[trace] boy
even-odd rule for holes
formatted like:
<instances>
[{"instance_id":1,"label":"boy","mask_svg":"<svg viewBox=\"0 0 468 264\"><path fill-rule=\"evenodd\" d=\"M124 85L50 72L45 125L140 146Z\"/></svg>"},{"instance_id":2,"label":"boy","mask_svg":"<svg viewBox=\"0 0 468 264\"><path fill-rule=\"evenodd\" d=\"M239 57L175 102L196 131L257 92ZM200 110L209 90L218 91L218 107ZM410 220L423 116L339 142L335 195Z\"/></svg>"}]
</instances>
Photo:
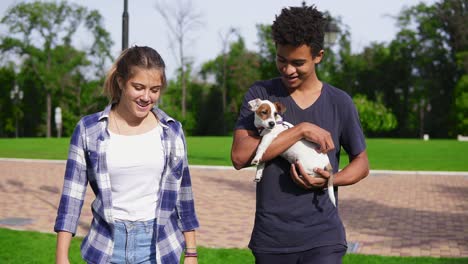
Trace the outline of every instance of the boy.
<instances>
[{"instance_id":1,"label":"boy","mask_svg":"<svg viewBox=\"0 0 468 264\"><path fill-rule=\"evenodd\" d=\"M317 178L307 175L299 163L290 164L278 155L303 138L316 143L320 146L319 151L328 154L335 172L335 196L338 191L337 187L356 183L368 175L369 167L364 137L357 112L350 96L341 90L319 80L314 69L324 55L323 45L324 39L324 16L313 6L307 6L285 8L272 24L272 32L277 54L276 65L281 77L269 80L256 82L245 95L238 120L235 127L231 156L234 167L240 169L249 166L261 139L254 125L254 117L246 102L256 98L282 102L287 109L282 118L296 126L283 132L275 139L261 160L267 162L262 179L257 185L257 202L254 228L249 246L255 257L257 264L279 263L341 263L347 248L345 231L336 207L332 204L323 188L327 186L328 173L322 168L316 168L316 172L323 177ZM344 169L338 172L341 146L347 152L350 162Z\"/></svg>"}]
</instances>

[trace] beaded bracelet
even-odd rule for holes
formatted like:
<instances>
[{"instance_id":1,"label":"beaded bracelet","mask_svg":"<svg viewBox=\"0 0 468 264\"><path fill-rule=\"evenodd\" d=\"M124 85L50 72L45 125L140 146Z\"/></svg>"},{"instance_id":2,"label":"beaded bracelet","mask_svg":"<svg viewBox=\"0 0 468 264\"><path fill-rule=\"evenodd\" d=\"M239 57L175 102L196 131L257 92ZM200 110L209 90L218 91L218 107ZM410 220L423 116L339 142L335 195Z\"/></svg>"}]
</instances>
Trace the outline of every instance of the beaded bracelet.
<instances>
[{"instance_id":1,"label":"beaded bracelet","mask_svg":"<svg viewBox=\"0 0 468 264\"><path fill-rule=\"evenodd\" d=\"M187 257L198 257L198 254L196 252L194 253L185 252L184 256Z\"/></svg>"}]
</instances>

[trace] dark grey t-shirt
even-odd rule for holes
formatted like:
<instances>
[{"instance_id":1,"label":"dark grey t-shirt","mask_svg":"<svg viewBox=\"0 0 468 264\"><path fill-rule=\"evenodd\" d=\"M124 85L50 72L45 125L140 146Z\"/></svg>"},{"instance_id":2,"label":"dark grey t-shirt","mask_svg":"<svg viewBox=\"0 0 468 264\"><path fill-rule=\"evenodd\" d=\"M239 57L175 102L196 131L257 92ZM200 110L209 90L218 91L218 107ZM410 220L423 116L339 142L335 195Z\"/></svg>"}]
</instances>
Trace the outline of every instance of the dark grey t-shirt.
<instances>
[{"instance_id":1,"label":"dark grey t-shirt","mask_svg":"<svg viewBox=\"0 0 468 264\"><path fill-rule=\"evenodd\" d=\"M289 163L281 157L277 157L266 164L262 179L257 185L255 222L249 247L255 252L276 253L288 253L299 252L321 246L341 244L346 245L345 231L337 210L330 201L325 190L311 191L300 188L291 180L289 171L290 167ZM328 153L330 159L335 172L338 171L338 167L341 147L351 156L357 155L365 150L366 146L357 111L349 95L342 91L324 82L321 94L315 103L305 109L301 109L290 96L280 78L257 82L249 90L245 96L235 128L256 131L253 114L248 107L248 101L256 98L267 99L273 102L279 101L286 106L286 112L282 114L284 120L294 125L304 122L313 123L330 132L334 142L335 150Z\"/></svg>"}]
</instances>

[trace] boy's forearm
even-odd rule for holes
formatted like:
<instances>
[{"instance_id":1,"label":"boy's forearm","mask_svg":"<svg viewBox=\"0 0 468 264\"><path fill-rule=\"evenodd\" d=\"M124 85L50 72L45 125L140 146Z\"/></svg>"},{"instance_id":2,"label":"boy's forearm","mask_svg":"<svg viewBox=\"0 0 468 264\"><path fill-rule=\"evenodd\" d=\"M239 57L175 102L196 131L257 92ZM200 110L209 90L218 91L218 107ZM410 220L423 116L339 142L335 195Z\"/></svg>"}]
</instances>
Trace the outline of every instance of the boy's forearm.
<instances>
[{"instance_id":1,"label":"boy's forearm","mask_svg":"<svg viewBox=\"0 0 468 264\"><path fill-rule=\"evenodd\" d=\"M251 161L255 154L256 149L260 142L260 138L254 135L253 131L243 130L235 130L234 133L234 137L232 146L231 151L231 160L234 167L238 170L249 166Z\"/></svg>"},{"instance_id":2,"label":"boy's forearm","mask_svg":"<svg viewBox=\"0 0 468 264\"><path fill-rule=\"evenodd\" d=\"M296 126L286 130L282 132L275 138L266 151L263 156L262 159L263 162L271 160L282 154L285 151L297 142L303 138L302 131L300 127Z\"/></svg>"},{"instance_id":3,"label":"boy's forearm","mask_svg":"<svg viewBox=\"0 0 468 264\"><path fill-rule=\"evenodd\" d=\"M364 178L368 176L369 172L369 166L368 157L366 151L364 151L352 159L349 164L339 172L335 174L334 185L337 186L343 186L355 184Z\"/></svg>"}]
</instances>

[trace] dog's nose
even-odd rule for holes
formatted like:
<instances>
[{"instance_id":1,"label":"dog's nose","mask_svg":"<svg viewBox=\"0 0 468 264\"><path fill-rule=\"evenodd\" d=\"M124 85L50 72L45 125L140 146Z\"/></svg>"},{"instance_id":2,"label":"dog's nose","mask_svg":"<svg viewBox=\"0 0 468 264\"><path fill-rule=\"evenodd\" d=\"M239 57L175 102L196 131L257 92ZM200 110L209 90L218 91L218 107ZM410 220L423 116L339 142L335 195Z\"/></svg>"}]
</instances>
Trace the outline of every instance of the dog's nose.
<instances>
[{"instance_id":1,"label":"dog's nose","mask_svg":"<svg viewBox=\"0 0 468 264\"><path fill-rule=\"evenodd\" d=\"M270 128L273 128L275 126L275 122L271 121L268 123Z\"/></svg>"}]
</instances>

